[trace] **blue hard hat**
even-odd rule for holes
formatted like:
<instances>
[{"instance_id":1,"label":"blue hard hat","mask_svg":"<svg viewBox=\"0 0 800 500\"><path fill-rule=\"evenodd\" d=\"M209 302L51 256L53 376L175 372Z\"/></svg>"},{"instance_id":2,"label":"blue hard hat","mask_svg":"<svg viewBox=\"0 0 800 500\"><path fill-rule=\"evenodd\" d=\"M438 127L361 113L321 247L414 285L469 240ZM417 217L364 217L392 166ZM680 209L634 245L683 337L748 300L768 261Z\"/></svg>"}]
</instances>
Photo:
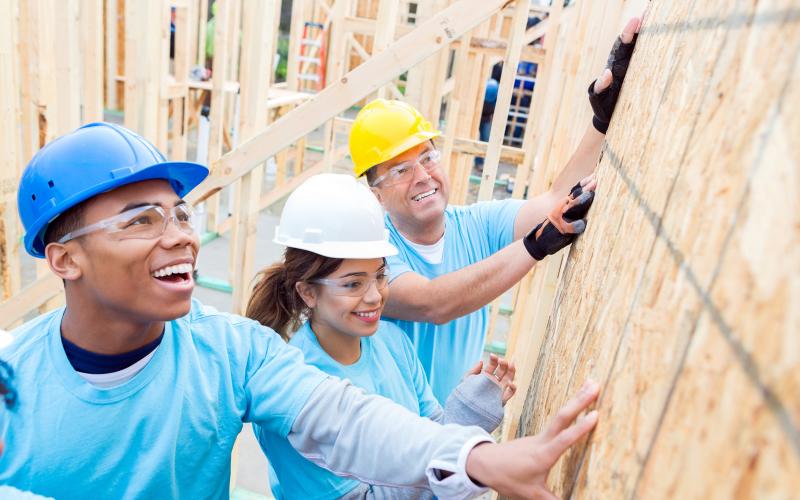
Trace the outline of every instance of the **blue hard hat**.
<instances>
[{"instance_id":1,"label":"blue hard hat","mask_svg":"<svg viewBox=\"0 0 800 500\"><path fill-rule=\"evenodd\" d=\"M128 184L151 179L164 179L169 181L178 196L182 197L203 181L208 175L208 167L190 162L168 162L156 148L141 136L123 127L108 123L98 122L88 124L47 144L30 161L22 175L18 193L18 210L25 229L24 245L28 253L35 257L44 257L44 234L50 222L70 208L96 195Z\"/></svg>"},{"instance_id":2,"label":"blue hard hat","mask_svg":"<svg viewBox=\"0 0 800 500\"><path fill-rule=\"evenodd\" d=\"M497 80L492 78L487 81L485 93L484 100L491 103L496 102L497 98L499 85Z\"/></svg>"}]
</instances>

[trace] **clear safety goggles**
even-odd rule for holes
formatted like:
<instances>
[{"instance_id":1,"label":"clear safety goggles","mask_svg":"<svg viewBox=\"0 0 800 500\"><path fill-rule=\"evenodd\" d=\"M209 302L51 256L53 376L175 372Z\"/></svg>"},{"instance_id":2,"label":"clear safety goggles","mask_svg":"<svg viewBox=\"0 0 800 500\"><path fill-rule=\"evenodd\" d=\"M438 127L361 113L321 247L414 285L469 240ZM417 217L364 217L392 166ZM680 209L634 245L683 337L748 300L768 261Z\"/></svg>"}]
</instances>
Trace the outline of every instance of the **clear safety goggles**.
<instances>
[{"instance_id":1,"label":"clear safety goggles","mask_svg":"<svg viewBox=\"0 0 800 500\"><path fill-rule=\"evenodd\" d=\"M165 231L170 220L174 221L175 225L183 232L187 234L194 234L194 213L192 208L189 204L184 202L168 210L156 205L147 205L131 209L89 225L65 235L57 242L62 244L84 235L101 230L113 234L120 239L154 239L160 237Z\"/></svg>"},{"instance_id":2,"label":"clear safety goggles","mask_svg":"<svg viewBox=\"0 0 800 500\"><path fill-rule=\"evenodd\" d=\"M337 295L355 297L359 297L365 295L374 282L377 290L381 290L385 288L389 280L388 272L382 271L375 273L361 274L339 278L329 278L312 280L311 283L321 284L329 288L332 294Z\"/></svg>"},{"instance_id":3,"label":"clear safety goggles","mask_svg":"<svg viewBox=\"0 0 800 500\"><path fill-rule=\"evenodd\" d=\"M413 177L417 165L419 165L428 173L434 170L439 164L442 156L440 151L433 149L423 153L415 160L411 160L400 163L390 168L387 172L376 179L371 185L371 187L377 187L382 184L384 188L396 185L410 182Z\"/></svg>"}]
</instances>

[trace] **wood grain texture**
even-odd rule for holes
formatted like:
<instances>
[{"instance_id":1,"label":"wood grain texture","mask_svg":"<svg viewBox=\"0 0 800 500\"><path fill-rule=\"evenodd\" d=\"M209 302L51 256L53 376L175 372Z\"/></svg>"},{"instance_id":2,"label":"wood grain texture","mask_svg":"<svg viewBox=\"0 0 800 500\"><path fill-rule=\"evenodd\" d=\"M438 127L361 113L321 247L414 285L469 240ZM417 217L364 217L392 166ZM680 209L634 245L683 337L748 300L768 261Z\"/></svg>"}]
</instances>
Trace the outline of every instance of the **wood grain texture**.
<instances>
[{"instance_id":1,"label":"wood grain texture","mask_svg":"<svg viewBox=\"0 0 800 500\"><path fill-rule=\"evenodd\" d=\"M597 172L599 187L588 230L571 249L540 346L527 354L537 360L519 424L520 434L535 434L588 376L601 382L600 423L589 439L569 452L554 468L549 483L557 495L579 498L792 498L800 485L800 274L800 217L798 213L800 141L800 11L795 2L711 0L700 2L651 2Z\"/></svg>"}]
</instances>

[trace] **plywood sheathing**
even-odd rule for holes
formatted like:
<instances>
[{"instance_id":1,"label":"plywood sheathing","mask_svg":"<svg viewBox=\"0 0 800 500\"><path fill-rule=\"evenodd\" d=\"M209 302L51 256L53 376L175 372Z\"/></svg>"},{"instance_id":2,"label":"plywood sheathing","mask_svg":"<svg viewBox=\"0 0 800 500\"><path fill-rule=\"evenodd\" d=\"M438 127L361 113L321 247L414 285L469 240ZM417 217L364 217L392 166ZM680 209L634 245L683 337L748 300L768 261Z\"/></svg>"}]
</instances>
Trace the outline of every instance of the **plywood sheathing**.
<instances>
[{"instance_id":1,"label":"plywood sheathing","mask_svg":"<svg viewBox=\"0 0 800 500\"><path fill-rule=\"evenodd\" d=\"M800 10L790 1L746 3L720 0L688 3L652 2L598 169L598 193L587 233L574 245L563 271L540 349L532 354L537 360L520 425L522 433L535 433L587 376L601 381L600 423L588 442L565 455L549 478L556 494L578 498L791 498L800 488L800 343L798 339L800 288L797 274L786 270L800 268L798 202L798 151L800 95Z\"/></svg>"}]
</instances>

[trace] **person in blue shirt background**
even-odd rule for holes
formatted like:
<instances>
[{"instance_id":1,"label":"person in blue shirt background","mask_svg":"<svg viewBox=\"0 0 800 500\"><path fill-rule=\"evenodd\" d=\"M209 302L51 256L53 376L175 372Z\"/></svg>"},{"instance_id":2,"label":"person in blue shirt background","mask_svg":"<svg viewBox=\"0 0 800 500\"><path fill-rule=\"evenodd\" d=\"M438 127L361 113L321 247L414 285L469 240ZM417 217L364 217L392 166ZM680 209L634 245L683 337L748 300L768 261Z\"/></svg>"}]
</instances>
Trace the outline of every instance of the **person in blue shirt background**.
<instances>
[{"instance_id":1,"label":"person in blue shirt background","mask_svg":"<svg viewBox=\"0 0 800 500\"><path fill-rule=\"evenodd\" d=\"M515 392L513 364L493 356L482 373L482 362L473 367L442 408L433 395L421 365L407 336L393 324L379 320L388 292L388 272L385 257L396 254L398 250L388 242L388 234L383 225L383 211L374 196L351 176L338 174L320 174L309 179L290 195L282 212L275 242L287 246L284 259L261 272L248 304L247 316L273 329L302 351L306 362L332 375L348 380L368 393L383 396L403 406L413 413L438 422L479 426L488 432L494 431L503 418L503 406ZM319 500L356 497L433 498L428 489L402 489L373 485L338 476L303 458L285 438L260 426L254 426L254 431L271 464L270 480L275 498Z\"/></svg>"},{"instance_id":2,"label":"person in blue shirt background","mask_svg":"<svg viewBox=\"0 0 800 500\"><path fill-rule=\"evenodd\" d=\"M571 400L543 435L498 444L480 427L436 423L382 397L366 395L361 389L304 363L301 351L283 341L275 332L247 318L220 313L192 299L192 273L200 246L190 206L181 198L206 178L209 169L196 163L168 161L151 143L122 126L93 122L47 144L34 156L22 174L17 201L25 231L24 246L29 255L45 259L49 268L64 284L66 306L35 318L11 332L11 342L0 350L0 355L14 371L17 399L14 412L0 412L0 437L9 452L0 455L0 484L64 500L101 496L117 498L229 498L231 451L244 422L251 422L288 440L300 454L339 473L372 481L429 489L441 498L470 498L492 487L503 493L526 497L544 491L547 472L566 449L596 426L597 411L578 417L597 398L599 386L591 382Z\"/></svg>"},{"instance_id":3,"label":"person in blue shirt background","mask_svg":"<svg viewBox=\"0 0 800 500\"><path fill-rule=\"evenodd\" d=\"M633 18L628 23L609 57L610 68L589 86L589 100L595 115L572 157L546 192L525 200L488 201L466 206L448 206L449 183L440 153L432 142L440 133L414 107L402 102L377 99L367 104L357 115L350 132L349 147L356 177L364 176L387 213L385 223L390 232L390 240L399 250L399 254L387 259L392 272L389 298L383 314L410 336L438 400L443 402L460 380L460 375L482 355L488 320L488 304L513 286L540 260L569 245L586 227L585 217L592 203L596 183L592 177L635 43L641 20Z\"/></svg>"}]
</instances>

